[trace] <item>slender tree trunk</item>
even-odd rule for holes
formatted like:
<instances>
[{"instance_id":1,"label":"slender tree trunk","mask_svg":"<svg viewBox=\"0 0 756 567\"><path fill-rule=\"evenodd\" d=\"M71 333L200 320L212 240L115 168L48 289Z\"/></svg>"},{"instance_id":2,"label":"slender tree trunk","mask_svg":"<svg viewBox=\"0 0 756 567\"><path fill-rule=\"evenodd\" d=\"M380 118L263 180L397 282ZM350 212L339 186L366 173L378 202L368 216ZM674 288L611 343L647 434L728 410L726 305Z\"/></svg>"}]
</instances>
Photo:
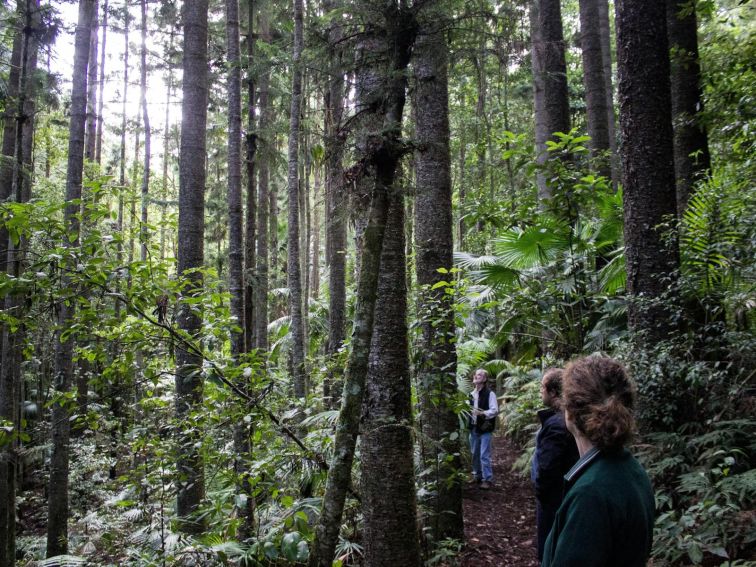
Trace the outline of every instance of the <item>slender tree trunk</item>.
<instances>
[{"instance_id":1,"label":"slender tree trunk","mask_svg":"<svg viewBox=\"0 0 756 567\"><path fill-rule=\"evenodd\" d=\"M242 121L241 100L241 60L239 30L239 0L226 0L226 47L228 72L227 87L228 113L228 189L227 193L228 211L229 264L228 286L230 297L231 316L236 319L235 323L239 327L230 331L232 356L236 358L244 351L244 303L243 270L244 247L243 236L242 201L241 172L241 125Z\"/></svg>"},{"instance_id":2,"label":"slender tree trunk","mask_svg":"<svg viewBox=\"0 0 756 567\"><path fill-rule=\"evenodd\" d=\"M19 31L14 35L8 79L8 86L3 123L2 155L0 157L0 200L5 201L11 196L13 183L13 168L16 140L17 106L19 93L18 91L21 65L21 60L23 41L23 34ZM0 223L0 272L5 272L7 268L7 255L5 247L8 241L9 234L4 223Z\"/></svg>"},{"instance_id":3,"label":"slender tree trunk","mask_svg":"<svg viewBox=\"0 0 756 567\"><path fill-rule=\"evenodd\" d=\"M58 317L58 328L55 344L55 374L54 381L57 399L53 405L51 417L52 449L48 490L47 557L66 554L68 549L68 524L69 506L68 499L70 416L64 400L71 387L73 364L73 337L62 332L70 328L75 316L75 302L60 302ZM95 0L80 0L75 40L74 63L70 115L65 220L67 235L62 244L65 248L74 249L79 246L79 214L82 185L85 128L87 104L87 70L89 58L91 27L96 5ZM68 276L63 275L63 289L70 289L72 285Z\"/></svg>"},{"instance_id":4,"label":"slender tree trunk","mask_svg":"<svg viewBox=\"0 0 756 567\"><path fill-rule=\"evenodd\" d=\"M184 4L182 18L184 34L182 122L179 173L180 182L179 209L178 274L187 280L186 296L191 297L202 293L202 276L196 270L204 265L204 193L206 177L206 131L208 88L207 42L208 36L208 0L195 0ZM177 513L180 530L189 533L200 533L203 529L203 522L196 516L204 494L204 469L201 455L196 445L199 439L199 432L186 422L190 413L202 404L201 357L179 346L176 350L176 415L182 426L178 459ZM178 327L190 337L198 337L202 324L201 317L191 305L181 302L178 315Z\"/></svg>"},{"instance_id":5,"label":"slender tree trunk","mask_svg":"<svg viewBox=\"0 0 756 567\"><path fill-rule=\"evenodd\" d=\"M340 130L343 112L344 83L340 42L343 33L337 18L330 22L328 34L329 70L325 106L325 158L326 162L325 185L326 220L326 260L329 270L329 326L326 353L331 358L341 349L345 336L346 286L345 284L347 243L346 236L346 199L342 191L344 138ZM335 407L339 403L342 382L341 371L336 365L329 365L329 374L324 381L324 396L327 407ZM332 11L340 5L337 1L329 1L324 4L324 11Z\"/></svg>"},{"instance_id":6,"label":"slender tree trunk","mask_svg":"<svg viewBox=\"0 0 756 567\"><path fill-rule=\"evenodd\" d=\"M615 189L616 189L620 176L617 148L616 121L615 115L613 91L612 50L611 48L612 40L609 11L609 4L608 0L599 0L598 4L603 68L603 75L605 84L607 119L607 126L609 138L611 157L612 182Z\"/></svg>"},{"instance_id":7,"label":"slender tree trunk","mask_svg":"<svg viewBox=\"0 0 756 567\"><path fill-rule=\"evenodd\" d=\"M171 26L168 51L166 99L165 104L162 167L162 183L160 205L161 210L160 223L160 259L165 260L165 248L167 216L168 186L169 158L170 159L169 147L170 141L170 109L172 97L173 85L173 55L175 28Z\"/></svg>"},{"instance_id":8,"label":"slender tree trunk","mask_svg":"<svg viewBox=\"0 0 756 567\"><path fill-rule=\"evenodd\" d=\"M23 323L13 331L9 325L2 325L0 380L0 418L13 424L12 436L0 449L0 565L11 565L15 563L16 549L16 495L19 439L17 435L21 432L20 404L22 384L21 377L21 365L26 332ZM9 106L16 111L15 122L12 128L6 123L15 135L13 164L9 164L12 170L12 184L8 201L27 202L30 197L31 171L35 102L34 81L30 80L36 70L40 16L38 0L22 0L17 3L23 30L19 61L20 73L16 75L18 81L11 90L17 95L15 101ZM26 253L27 239L23 237L17 245L11 237L0 244L0 254L4 254L7 260L7 276L17 279L21 276ZM3 304L5 314L16 317L23 322L23 295L17 292L6 294ZM7 242L7 254L3 248Z\"/></svg>"},{"instance_id":9,"label":"slender tree trunk","mask_svg":"<svg viewBox=\"0 0 756 567\"><path fill-rule=\"evenodd\" d=\"M258 169L258 203L257 210L258 218L257 229L256 272L255 305L256 310L255 323L255 331L256 347L263 352L268 351L268 300L269 278L269 256L268 245L270 232L269 227L270 196L269 192L270 170L269 164L273 149L271 144L269 87L270 79L270 67L266 64L261 73L259 83L259 107L260 111L259 126L259 136L262 140L262 153ZM267 11L267 6L263 5L260 10L259 21L261 40L267 43L270 39L270 35Z\"/></svg>"},{"instance_id":10,"label":"slender tree trunk","mask_svg":"<svg viewBox=\"0 0 756 567\"><path fill-rule=\"evenodd\" d=\"M673 146L665 4L654 0L617 0L618 89L619 95L624 198L624 228L628 291L634 299L629 306L629 325L634 332L643 332L651 344L667 337L675 329L668 300L659 301L660 295L666 291L679 265L676 239L668 238L661 226L676 214L676 199L674 179Z\"/></svg>"},{"instance_id":11,"label":"slender tree trunk","mask_svg":"<svg viewBox=\"0 0 756 567\"><path fill-rule=\"evenodd\" d=\"M91 161L95 161L96 145L97 119L97 93L98 87L97 80L98 68L97 64L98 58L98 2L96 2L94 18L91 28L90 46L88 68L88 82L87 105L85 159Z\"/></svg>"},{"instance_id":12,"label":"slender tree trunk","mask_svg":"<svg viewBox=\"0 0 756 567\"><path fill-rule=\"evenodd\" d=\"M319 200L321 185L321 168L320 164L315 164L314 168L312 218L312 239L311 274L311 298L316 299L319 297L320 285L319 260L320 256L320 213Z\"/></svg>"},{"instance_id":13,"label":"slender tree trunk","mask_svg":"<svg viewBox=\"0 0 756 567\"><path fill-rule=\"evenodd\" d=\"M456 351L449 337L454 335L454 316L451 296L442 288L433 290L432 286L449 276L438 272L439 268L452 269L453 232L449 138L447 57L448 49L435 12L427 13L414 54L417 150L415 157L416 187L415 220L415 237L417 282L420 287L418 310L422 331L417 350L418 361L416 367L422 411L422 430L425 441L422 448L425 469L431 472L422 481L427 484L429 521L435 541L463 536L461 485L458 480L460 467L458 436L452 435L459 428L454 401L457 395L456 378Z\"/></svg>"},{"instance_id":14,"label":"slender tree trunk","mask_svg":"<svg viewBox=\"0 0 756 567\"><path fill-rule=\"evenodd\" d=\"M356 147L358 162L352 171L365 178L358 186L367 188L370 203L364 235L352 340L334 446L334 454L329 471L322 508L309 561L311 566L327 567L331 565L340 529L345 499L350 480L369 358L382 246L388 211L389 196L398 190L394 185L397 166L404 150L401 140L401 124L406 95L406 71L416 33L414 14L402 4L391 2L384 5L380 13L374 9L370 12L377 21L371 21L356 48L359 63L357 84L358 112L369 114L381 113L380 130L361 131ZM379 67L378 73L368 70L369 66ZM377 53L388 55L382 60L375 57ZM366 120L364 124L373 125L375 120Z\"/></svg>"},{"instance_id":15,"label":"slender tree trunk","mask_svg":"<svg viewBox=\"0 0 756 567\"><path fill-rule=\"evenodd\" d=\"M255 40L254 21L255 4L254 0L248 0L247 64L248 116L246 139L247 202L244 260L245 265L244 276L244 317L245 351L249 351L256 347L257 341L255 334L256 326L255 319L257 311L255 307L257 215L256 174L257 130L255 111L256 95L255 80L253 68Z\"/></svg>"},{"instance_id":16,"label":"slender tree trunk","mask_svg":"<svg viewBox=\"0 0 756 567\"><path fill-rule=\"evenodd\" d=\"M544 93L545 89L544 46L540 22L540 11L539 0L532 0L530 8L531 59L533 81L536 163L540 166L536 172L536 178L539 200L542 200L550 196L550 189L546 185L546 177L542 169L548 156L546 143L550 135L547 122Z\"/></svg>"},{"instance_id":17,"label":"slender tree trunk","mask_svg":"<svg viewBox=\"0 0 756 567\"><path fill-rule=\"evenodd\" d=\"M102 11L102 42L100 48L100 61L99 70L100 80L98 85L99 91L97 98L96 129L95 156L95 161L101 165L103 127L104 123L103 119L105 75L106 48L108 17L108 0L104 0Z\"/></svg>"},{"instance_id":18,"label":"slender tree trunk","mask_svg":"<svg viewBox=\"0 0 756 567\"><path fill-rule=\"evenodd\" d=\"M413 437L406 312L407 295L404 226L404 200L402 194L392 193L390 201L381 257L372 341L361 427L362 508L364 520L365 564L372 567L401 565L409 567L421 565L415 489Z\"/></svg>"},{"instance_id":19,"label":"slender tree trunk","mask_svg":"<svg viewBox=\"0 0 756 567\"><path fill-rule=\"evenodd\" d=\"M667 31L671 53L671 97L674 140L674 158L677 195L677 209L679 217L683 214L696 182L708 174L711 166L706 127L698 120L703 107L695 5L679 0L667 0Z\"/></svg>"},{"instance_id":20,"label":"slender tree trunk","mask_svg":"<svg viewBox=\"0 0 756 567\"><path fill-rule=\"evenodd\" d=\"M146 42L147 32L147 0L141 0L141 65L140 85L141 91L140 101L144 131L144 153L143 172L141 190L141 221L140 231L141 253L140 258L144 263L147 259L148 245L148 221L149 187L151 172L151 132L147 101L147 46Z\"/></svg>"},{"instance_id":21,"label":"slender tree trunk","mask_svg":"<svg viewBox=\"0 0 756 567\"><path fill-rule=\"evenodd\" d=\"M599 4L604 0L580 0L579 6L580 12L580 26L581 30L580 41L582 52L584 85L585 89L588 132L591 138L590 145L592 157L598 162L598 172L611 180L610 147L608 121L606 82L603 75L604 69L601 41Z\"/></svg>"},{"instance_id":22,"label":"slender tree trunk","mask_svg":"<svg viewBox=\"0 0 756 567\"><path fill-rule=\"evenodd\" d=\"M288 239L287 276L289 292L289 310L291 318L292 347L291 351L293 371L292 379L295 398L304 398L306 394L306 378L304 366L304 348L300 252L299 185L299 152L300 120L302 93L302 76L301 59L303 44L303 0L293 0L295 25L293 55L292 92L288 149Z\"/></svg>"}]
</instances>

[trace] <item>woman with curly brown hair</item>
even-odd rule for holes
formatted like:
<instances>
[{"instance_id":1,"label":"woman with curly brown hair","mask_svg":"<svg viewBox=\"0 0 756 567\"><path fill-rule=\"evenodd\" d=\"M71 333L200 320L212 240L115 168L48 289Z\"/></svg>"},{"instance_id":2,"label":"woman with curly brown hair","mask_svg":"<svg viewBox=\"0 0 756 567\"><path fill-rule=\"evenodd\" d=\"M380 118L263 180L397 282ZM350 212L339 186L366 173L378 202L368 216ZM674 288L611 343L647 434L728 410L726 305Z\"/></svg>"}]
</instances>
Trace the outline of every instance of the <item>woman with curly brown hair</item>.
<instances>
[{"instance_id":1,"label":"woman with curly brown hair","mask_svg":"<svg viewBox=\"0 0 756 567\"><path fill-rule=\"evenodd\" d=\"M651 550L654 519L654 495L647 473L625 447L635 433L634 411L636 388L623 366L612 358L588 357L569 363L563 377L563 404L567 428L574 435L581 458L566 475L565 498L557 513L552 530L546 542L542 567L644 567Z\"/></svg>"}]
</instances>

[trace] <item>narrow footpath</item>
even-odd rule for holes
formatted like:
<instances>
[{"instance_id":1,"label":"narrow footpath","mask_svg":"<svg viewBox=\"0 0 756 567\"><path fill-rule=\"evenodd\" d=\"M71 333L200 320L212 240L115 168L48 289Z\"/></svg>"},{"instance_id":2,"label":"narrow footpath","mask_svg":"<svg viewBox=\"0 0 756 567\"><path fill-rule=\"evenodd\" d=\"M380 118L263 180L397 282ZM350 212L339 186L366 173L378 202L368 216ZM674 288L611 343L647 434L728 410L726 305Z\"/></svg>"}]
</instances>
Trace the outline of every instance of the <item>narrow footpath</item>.
<instances>
[{"instance_id":1,"label":"narrow footpath","mask_svg":"<svg viewBox=\"0 0 756 567\"><path fill-rule=\"evenodd\" d=\"M499 567L503 566L538 567L535 546L535 506L532 488L528 478L517 475L510 468L519 455L517 448L506 437L498 436L493 441L493 456L494 484L490 490L482 490L476 485L467 485L464 490L464 508L465 546L459 558L462 567Z\"/></svg>"}]
</instances>

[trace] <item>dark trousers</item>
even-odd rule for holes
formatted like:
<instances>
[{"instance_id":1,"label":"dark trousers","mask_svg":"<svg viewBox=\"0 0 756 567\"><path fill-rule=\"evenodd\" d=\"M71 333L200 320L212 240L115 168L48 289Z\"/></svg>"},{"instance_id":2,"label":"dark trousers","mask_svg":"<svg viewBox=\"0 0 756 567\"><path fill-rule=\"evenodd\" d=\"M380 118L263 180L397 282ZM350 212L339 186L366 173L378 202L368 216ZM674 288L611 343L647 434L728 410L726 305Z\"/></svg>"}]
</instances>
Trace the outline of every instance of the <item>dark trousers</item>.
<instances>
[{"instance_id":1,"label":"dark trousers","mask_svg":"<svg viewBox=\"0 0 756 567\"><path fill-rule=\"evenodd\" d=\"M543 558L545 543L551 530L558 509L558 505L556 506L543 503L536 498L537 545L538 557L539 563Z\"/></svg>"}]
</instances>

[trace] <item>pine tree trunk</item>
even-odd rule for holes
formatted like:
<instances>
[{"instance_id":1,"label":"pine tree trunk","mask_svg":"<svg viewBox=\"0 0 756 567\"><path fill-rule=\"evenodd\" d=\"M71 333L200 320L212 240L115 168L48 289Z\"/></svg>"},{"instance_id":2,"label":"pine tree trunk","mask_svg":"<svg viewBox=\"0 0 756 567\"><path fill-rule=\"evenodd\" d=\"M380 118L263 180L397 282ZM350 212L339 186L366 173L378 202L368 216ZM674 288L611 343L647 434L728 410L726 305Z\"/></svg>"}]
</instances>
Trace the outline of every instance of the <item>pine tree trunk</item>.
<instances>
[{"instance_id":1,"label":"pine tree trunk","mask_svg":"<svg viewBox=\"0 0 756 567\"><path fill-rule=\"evenodd\" d=\"M16 495L19 440L17 436L21 431L20 406L22 384L21 371L26 331L23 323L13 331L8 325L2 325L0 380L0 419L11 422L13 427L13 437L0 448L0 565L11 565L15 563L16 549ZM6 125L15 134L13 163L9 164L12 169L12 187L7 201L27 202L30 196L32 153L35 107L35 93L33 77L37 66L38 37L41 33L40 26L39 0L20 0L18 6L23 24L23 30L19 60L20 73L15 77L19 80L11 89L17 96L10 108L17 110L13 126ZM18 279L21 275L26 255L27 239L23 237L17 245L13 239L7 238L7 249L0 252L7 260L7 276ZM23 322L25 316L23 296L17 292L7 294L3 302L4 313L16 317Z\"/></svg>"},{"instance_id":2,"label":"pine tree trunk","mask_svg":"<svg viewBox=\"0 0 756 567\"><path fill-rule=\"evenodd\" d=\"M608 0L599 0L598 4L603 68L603 75L605 83L607 118L607 124L611 154L612 183L615 190L620 179L619 162L618 158L615 111L614 106L613 88L612 51L611 47L612 43L611 29L609 11L609 4Z\"/></svg>"},{"instance_id":3,"label":"pine tree trunk","mask_svg":"<svg viewBox=\"0 0 756 567\"><path fill-rule=\"evenodd\" d=\"M330 466L322 508L309 561L310 566L330 567L338 539L346 494L350 480L368 366L382 246L388 211L389 195L398 191L394 184L398 164L404 150L401 140L401 124L406 95L406 71L416 33L414 13L394 1L384 4L380 14L377 10L365 11L373 16L357 45L358 70L357 75L357 112L364 114L363 125L374 126L376 121L366 115L381 113L379 129L362 130L357 137L355 175L364 178L356 185L369 191L361 200L370 202L363 240L351 350L348 361L332 461ZM388 54L388 58L377 58L375 54ZM377 67L377 72L369 70L370 66Z\"/></svg>"},{"instance_id":4,"label":"pine tree trunk","mask_svg":"<svg viewBox=\"0 0 756 567\"><path fill-rule=\"evenodd\" d=\"M108 17L108 0L104 0L102 15L102 42L100 48L100 60L99 71L100 79L98 87L96 123L95 160L98 164L101 164L102 146L102 138L104 122L103 119L105 74L106 48Z\"/></svg>"},{"instance_id":5,"label":"pine tree trunk","mask_svg":"<svg viewBox=\"0 0 756 567\"><path fill-rule=\"evenodd\" d=\"M699 119L703 107L697 31L696 7L680 0L667 0L667 31L671 53L671 97L674 140L674 159L677 194L677 210L679 217L683 214L696 182L708 174L711 166L706 129Z\"/></svg>"},{"instance_id":6,"label":"pine tree trunk","mask_svg":"<svg viewBox=\"0 0 756 567\"><path fill-rule=\"evenodd\" d=\"M665 4L654 0L617 0L618 97L620 109L621 144L623 170L625 247L628 291L634 299L629 305L629 325L634 332L645 332L645 338L653 343L666 338L674 329L668 299L659 304L660 295L666 291L679 265L676 239L666 237L662 225L676 214L676 199L674 179L673 146Z\"/></svg>"},{"instance_id":7,"label":"pine tree trunk","mask_svg":"<svg viewBox=\"0 0 756 567\"><path fill-rule=\"evenodd\" d=\"M182 18L184 38L182 122L179 173L180 182L179 205L178 273L190 283L184 294L190 298L202 292L202 276L195 270L204 266L204 192L206 176L206 128L208 91L207 38L208 0L195 0L184 4ZM202 400L201 357L179 346L176 350L176 412L178 420L184 430L180 432L178 461L177 512L180 530L189 533L200 533L203 529L202 521L196 516L204 494L204 478L202 457L196 445L200 434L186 421L190 413L200 406ZM190 337L198 337L203 322L192 306L182 302L177 319L179 328Z\"/></svg>"},{"instance_id":8,"label":"pine tree trunk","mask_svg":"<svg viewBox=\"0 0 756 567\"><path fill-rule=\"evenodd\" d=\"M340 130L342 120L344 101L344 71L342 67L342 51L340 47L340 41L343 34L337 19L332 19L328 33L329 71L325 107L326 111L325 124L325 155L326 163L325 182L326 222L326 263L329 269L329 324L326 354L331 358L341 349L345 336L346 287L345 283L347 242L346 237L346 199L343 193L343 170L342 163L344 148L344 140ZM335 365L329 365L330 372L324 381L324 398L328 407L336 407L340 400L342 377L340 369ZM330 1L323 4L326 12L336 9L340 4L335 1Z\"/></svg>"},{"instance_id":9,"label":"pine tree trunk","mask_svg":"<svg viewBox=\"0 0 756 567\"><path fill-rule=\"evenodd\" d=\"M420 565L419 532L417 528L417 508L415 492L414 455L406 312L407 293L404 227L404 199L401 194L393 193L390 200L382 250L370 357L361 424L361 478L364 531L363 535L365 564L372 567L400 565L410 567Z\"/></svg>"},{"instance_id":10,"label":"pine tree trunk","mask_svg":"<svg viewBox=\"0 0 756 567\"><path fill-rule=\"evenodd\" d=\"M453 232L449 137L447 54L449 49L432 11L421 30L414 55L415 83L415 102L417 150L415 156L416 191L415 214L415 236L417 283L421 290L419 294L418 313L422 322L417 354L419 358L416 367L422 411L422 429L425 441L422 448L425 469L432 472L422 480L428 485L428 500L425 504L430 513L429 523L435 540L463 537L462 496L458 475L460 469L458 436L451 435L458 430L458 421L454 408L457 393L456 378L456 351L449 337L454 335L454 319L450 295L442 288L431 290L432 286L439 281L448 279L448 274L438 273L439 268L452 269Z\"/></svg>"},{"instance_id":11,"label":"pine tree trunk","mask_svg":"<svg viewBox=\"0 0 756 567\"><path fill-rule=\"evenodd\" d=\"M241 61L239 31L239 0L226 0L226 46L228 77L227 81L228 119L228 186L227 191L228 213L229 265L228 284L231 314L239 328L230 330L232 357L237 358L244 350L244 307L243 262L244 253L242 207L241 166L241 125L242 121L241 98Z\"/></svg>"},{"instance_id":12,"label":"pine tree trunk","mask_svg":"<svg viewBox=\"0 0 756 567\"><path fill-rule=\"evenodd\" d=\"M291 321L292 346L291 351L293 373L292 380L295 398L304 398L306 394L306 379L304 365L304 348L300 251L299 186L299 152L300 120L302 93L302 76L301 59L303 44L303 0L293 0L295 28L292 64L292 92L288 149L288 235L287 280L289 291L289 310Z\"/></svg>"},{"instance_id":13,"label":"pine tree trunk","mask_svg":"<svg viewBox=\"0 0 756 567\"><path fill-rule=\"evenodd\" d=\"M141 188L141 220L139 233L141 245L141 251L140 258L142 262L146 262L148 249L148 220L149 186L151 171L151 132L147 101L147 46L146 42L147 32L147 0L141 0L141 39L140 86L141 92L140 101L144 131L144 151L143 172Z\"/></svg>"},{"instance_id":14,"label":"pine tree trunk","mask_svg":"<svg viewBox=\"0 0 756 567\"><path fill-rule=\"evenodd\" d=\"M248 98L247 105L248 117L246 139L246 164L247 177L245 246L244 255L244 336L245 352L249 352L256 347L257 341L255 333L256 327L255 319L257 312L255 307L256 269L257 206L256 177L257 129L255 113L256 93L255 79L253 72L255 39L254 22L255 4L254 0L248 0L247 60L247 84Z\"/></svg>"},{"instance_id":15,"label":"pine tree trunk","mask_svg":"<svg viewBox=\"0 0 756 567\"><path fill-rule=\"evenodd\" d=\"M81 200L87 101L87 71L89 56L91 28L96 5L95 0L80 0L75 39L74 64L70 113L68 157L66 188L66 204L64 220L68 233L61 246L73 250L79 246L79 214ZM69 468L70 416L66 406L61 400L53 404L51 418L52 449L48 493L47 558L68 553L68 519L69 511L68 492ZM73 364L73 337L62 333L72 325L75 315L75 302L60 302L58 314L58 330L56 334L54 380L56 395L65 397L71 389ZM62 289L72 289L68 276L63 276Z\"/></svg>"},{"instance_id":16,"label":"pine tree trunk","mask_svg":"<svg viewBox=\"0 0 756 567\"><path fill-rule=\"evenodd\" d=\"M269 262L269 250L268 246L270 231L269 227L270 195L270 169L269 164L273 149L270 136L271 111L269 97L270 70L267 64L261 72L259 83L259 136L262 140L258 173L258 201L257 212L258 216L257 231L255 304L256 311L255 322L255 331L256 347L263 352L268 351L268 316ZM261 6L259 20L261 40L267 43L270 39L270 35L267 11L267 6Z\"/></svg>"},{"instance_id":17,"label":"pine tree trunk","mask_svg":"<svg viewBox=\"0 0 756 567\"><path fill-rule=\"evenodd\" d=\"M580 26L581 30L580 41L582 52L584 85L585 89L588 132L591 138L590 145L592 158L597 161L599 173L610 179L611 174L609 132L607 123L608 113L606 106L608 98L606 91L606 82L603 75L604 70L601 40L599 4L602 0L580 0L579 6L580 12Z\"/></svg>"},{"instance_id":18,"label":"pine tree trunk","mask_svg":"<svg viewBox=\"0 0 756 567\"><path fill-rule=\"evenodd\" d=\"M97 112L97 96L98 86L97 82L98 40L98 2L96 2L94 18L91 28L90 46L88 68L87 119L86 117L85 149L85 158L89 161L94 161L96 152Z\"/></svg>"},{"instance_id":19,"label":"pine tree trunk","mask_svg":"<svg viewBox=\"0 0 756 567\"><path fill-rule=\"evenodd\" d=\"M545 88L544 51L544 46L540 23L540 11L539 0L532 0L530 7L531 59L533 82L536 162L540 167L544 165L548 156L546 143L550 135L547 125L544 92ZM536 181L539 199L542 200L550 196L550 190L546 185L546 178L541 168L536 170Z\"/></svg>"}]
</instances>

